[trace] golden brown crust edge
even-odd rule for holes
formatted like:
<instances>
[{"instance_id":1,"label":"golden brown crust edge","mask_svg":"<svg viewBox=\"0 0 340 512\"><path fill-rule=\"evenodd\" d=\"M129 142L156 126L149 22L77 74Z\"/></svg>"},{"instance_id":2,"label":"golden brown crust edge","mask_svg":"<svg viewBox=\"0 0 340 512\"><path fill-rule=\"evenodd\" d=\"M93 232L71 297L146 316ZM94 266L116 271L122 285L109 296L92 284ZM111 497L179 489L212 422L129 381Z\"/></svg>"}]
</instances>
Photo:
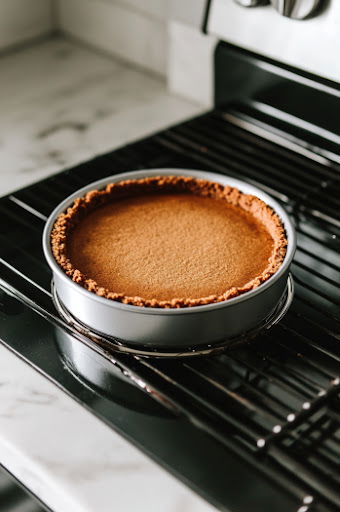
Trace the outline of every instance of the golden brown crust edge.
<instances>
[{"instance_id":1,"label":"golden brown crust edge","mask_svg":"<svg viewBox=\"0 0 340 512\"><path fill-rule=\"evenodd\" d=\"M55 259L63 271L75 282L81 285L87 290L105 298L136 306L166 308L182 308L221 302L240 295L257 287L262 283L268 280L280 267L285 257L287 242L284 229L279 217L269 206L257 197L242 193L238 189L201 179L181 176L158 176L132 180L126 180L115 183L109 184L103 189L90 191L83 197L76 199L70 208L59 216L54 224L51 234L51 248ZM199 298L174 298L169 301L159 301L155 299L146 299L142 297L133 297L118 293L99 286L96 282L74 267L67 255L67 235L89 211L112 200L142 193L158 192L185 192L225 200L230 204L237 206L250 213L266 227L274 242L272 254L264 271L242 287L234 287L227 290L222 294Z\"/></svg>"}]
</instances>

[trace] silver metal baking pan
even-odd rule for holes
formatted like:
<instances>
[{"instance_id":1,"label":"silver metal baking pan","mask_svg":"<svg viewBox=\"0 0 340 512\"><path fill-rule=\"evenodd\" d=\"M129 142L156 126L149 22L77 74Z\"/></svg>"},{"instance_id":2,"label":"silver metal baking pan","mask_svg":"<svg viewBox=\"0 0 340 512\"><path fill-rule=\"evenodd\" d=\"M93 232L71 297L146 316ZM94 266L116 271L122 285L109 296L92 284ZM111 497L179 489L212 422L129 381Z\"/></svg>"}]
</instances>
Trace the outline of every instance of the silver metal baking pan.
<instances>
[{"instance_id":1,"label":"silver metal baking pan","mask_svg":"<svg viewBox=\"0 0 340 512\"><path fill-rule=\"evenodd\" d=\"M256 327L275 309L286 288L289 271L296 247L296 235L291 220L283 208L271 197L255 186L225 175L196 170L163 168L161 169L149 169L119 174L94 182L76 192L64 200L52 213L46 223L43 235L43 247L46 259L52 270L55 288L60 302L79 321L98 333L123 340L127 343L153 347L178 347L206 345L228 338L234 338ZM279 270L267 281L255 289L236 297L220 303L177 309L151 308L129 305L97 296L71 280L58 265L52 254L50 243L50 234L56 218L70 206L76 198L83 196L88 191L105 187L109 183L158 175L182 175L205 179L238 188L243 192L257 196L273 208L283 222L288 242L286 256Z\"/></svg>"},{"instance_id":2,"label":"silver metal baking pan","mask_svg":"<svg viewBox=\"0 0 340 512\"><path fill-rule=\"evenodd\" d=\"M146 346L134 344L132 345L116 338L98 333L78 321L61 303L57 295L54 283L52 282L52 300L61 318L67 323L70 330L74 333L81 334L83 343L87 346L90 344L91 348L96 347L96 351L105 357L114 355L115 353L128 354L141 357L164 358L187 358L214 355L250 342L259 334L264 332L281 321L287 312L291 304L294 293L294 282L290 273L287 282L287 286L279 302L270 314L263 321L250 331L243 331L235 337L229 337L217 342L205 344L175 347L161 346ZM73 355L78 358L82 359L81 354L82 350L76 351L74 346Z\"/></svg>"}]
</instances>

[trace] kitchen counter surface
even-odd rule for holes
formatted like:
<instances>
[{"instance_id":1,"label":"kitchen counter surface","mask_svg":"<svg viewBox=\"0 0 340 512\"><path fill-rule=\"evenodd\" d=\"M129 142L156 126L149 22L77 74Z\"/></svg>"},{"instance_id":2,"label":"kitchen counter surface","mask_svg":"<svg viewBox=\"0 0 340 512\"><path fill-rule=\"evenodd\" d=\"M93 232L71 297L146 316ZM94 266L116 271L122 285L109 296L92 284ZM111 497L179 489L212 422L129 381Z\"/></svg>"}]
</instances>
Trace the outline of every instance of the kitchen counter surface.
<instances>
[{"instance_id":1,"label":"kitchen counter surface","mask_svg":"<svg viewBox=\"0 0 340 512\"><path fill-rule=\"evenodd\" d=\"M1 110L0 127L0 196L100 153L107 151L203 111L201 107L168 94L161 80L62 39L54 39L0 59L1 80L0 85ZM205 512L216 510L166 472L62 391L6 348L0 344L0 462L55 512L103 512L117 510L121 512L137 510L151 512Z\"/></svg>"},{"instance_id":2,"label":"kitchen counter surface","mask_svg":"<svg viewBox=\"0 0 340 512\"><path fill-rule=\"evenodd\" d=\"M0 180L0 196L78 163L92 158L97 154L109 151L202 112L202 107L167 93L164 81L159 78L134 69L127 65L62 39L53 39L15 54L0 57L0 155L1 159Z\"/></svg>"}]
</instances>

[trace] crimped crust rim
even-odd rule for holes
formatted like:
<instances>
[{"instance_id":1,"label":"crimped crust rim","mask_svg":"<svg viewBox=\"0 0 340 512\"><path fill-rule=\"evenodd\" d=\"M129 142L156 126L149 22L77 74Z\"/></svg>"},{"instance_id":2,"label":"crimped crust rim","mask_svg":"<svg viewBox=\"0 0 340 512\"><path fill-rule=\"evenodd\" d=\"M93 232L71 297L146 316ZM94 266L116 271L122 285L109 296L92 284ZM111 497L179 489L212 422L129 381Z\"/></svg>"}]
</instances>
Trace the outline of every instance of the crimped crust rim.
<instances>
[{"instance_id":1,"label":"crimped crust rim","mask_svg":"<svg viewBox=\"0 0 340 512\"><path fill-rule=\"evenodd\" d=\"M236 188L197 178L181 176L156 176L137 179L125 180L108 184L104 189L88 191L83 197L75 199L72 205L56 219L51 232L51 247L53 255L60 268L64 271L67 276L87 290L101 297L127 304L143 307L162 308L176 308L191 307L221 302L238 296L256 288L267 280L278 271L282 264L286 254L287 241L285 231L282 223L276 212L262 200L255 196L241 192ZM69 233L90 211L115 199L120 199L141 193L155 193L165 191L189 193L213 198L226 200L229 204L236 206L251 214L266 227L273 240L273 249L266 268L242 287L232 287L219 294L196 298L175 298L168 300L147 299L136 296L130 296L99 286L97 282L77 269L67 255L67 238Z\"/></svg>"}]
</instances>

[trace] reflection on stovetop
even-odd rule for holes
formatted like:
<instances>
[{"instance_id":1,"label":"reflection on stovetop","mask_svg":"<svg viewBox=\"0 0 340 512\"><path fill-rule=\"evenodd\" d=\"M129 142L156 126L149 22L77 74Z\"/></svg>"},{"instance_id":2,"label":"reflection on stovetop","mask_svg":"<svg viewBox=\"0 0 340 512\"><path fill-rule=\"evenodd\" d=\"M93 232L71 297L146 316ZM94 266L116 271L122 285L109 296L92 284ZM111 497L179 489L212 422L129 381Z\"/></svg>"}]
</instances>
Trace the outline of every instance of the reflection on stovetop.
<instances>
[{"instance_id":1,"label":"reflection on stovetop","mask_svg":"<svg viewBox=\"0 0 340 512\"><path fill-rule=\"evenodd\" d=\"M172 417L171 413L154 400L143 390L135 385L131 379L124 375L123 371L111 361L105 358L75 338L70 334L60 327L55 327L55 338L59 353L62 360L73 375L76 378L102 396L124 407L146 414L164 417Z\"/></svg>"}]
</instances>

